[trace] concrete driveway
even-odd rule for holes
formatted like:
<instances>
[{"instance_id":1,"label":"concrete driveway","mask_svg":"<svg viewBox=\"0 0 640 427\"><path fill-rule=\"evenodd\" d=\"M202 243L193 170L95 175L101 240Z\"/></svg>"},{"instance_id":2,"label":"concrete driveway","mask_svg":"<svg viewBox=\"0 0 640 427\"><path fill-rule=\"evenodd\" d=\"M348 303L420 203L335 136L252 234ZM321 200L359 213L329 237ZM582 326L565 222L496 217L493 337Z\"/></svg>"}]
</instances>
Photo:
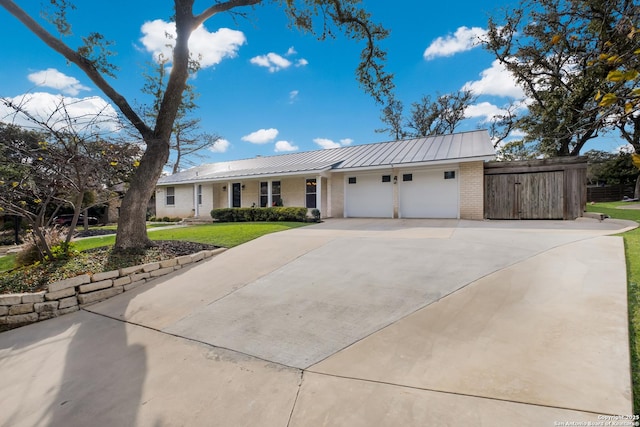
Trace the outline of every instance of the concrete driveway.
<instances>
[{"instance_id":1,"label":"concrete driveway","mask_svg":"<svg viewBox=\"0 0 640 427\"><path fill-rule=\"evenodd\" d=\"M49 426L118 425L161 426L185 425L298 427L302 426L561 425L554 423L607 421L602 416L632 414L626 302L626 271L622 238L609 236L630 224L612 220L545 221L529 222L348 219L327 221L321 224L269 235L228 251L216 257L70 315L0 334L1 426Z\"/></svg>"}]
</instances>

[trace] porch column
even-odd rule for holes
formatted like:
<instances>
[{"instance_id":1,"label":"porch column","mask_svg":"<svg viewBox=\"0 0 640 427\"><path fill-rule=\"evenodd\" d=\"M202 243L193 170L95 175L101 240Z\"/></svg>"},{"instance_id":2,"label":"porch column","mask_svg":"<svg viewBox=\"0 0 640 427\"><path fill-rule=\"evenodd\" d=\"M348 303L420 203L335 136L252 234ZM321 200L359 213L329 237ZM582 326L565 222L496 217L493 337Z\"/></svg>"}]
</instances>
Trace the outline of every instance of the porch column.
<instances>
[{"instance_id":1,"label":"porch column","mask_svg":"<svg viewBox=\"0 0 640 427\"><path fill-rule=\"evenodd\" d=\"M194 213L194 217L199 217L199 213L198 196L198 184L194 184L193 191L194 191L193 195L194 195L193 201L194 199L194 210L193 208Z\"/></svg>"},{"instance_id":2,"label":"porch column","mask_svg":"<svg viewBox=\"0 0 640 427\"><path fill-rule=\"evenodd\" d=\"M267 206L265 207L270 207L273 205L272 194L272 187L273 181L269 179L267 189L268 187L268 193Z\"/></svg>"},{"instance_id":3,"label":"porch column","mask_svg":"<svg viewBox=\"0 0 640 427\"><path fill-rule=\"evenodd\" d=\"M317 175L316 180L316 209L318 209L321 213L322 214L323 213L322 202L322 177Z\"/></svg>"},{"instance_id":4,"label":"porch column","mask_svg":"<svg viewBox=\"0 0 640 427\"><path fill-rule=\"evenodd\" d=\"M229 181L226 185L227 187L227 199L228 205L227 203L227 208L231 208L232 206L232 185Z\"/></svg>"},{"instance_id":5,"label":"porch column","mask_svg":"<svg viewBox=\"0 0 640 427\"><path fill-rule=\"evenodd\" d=\"M332 178L330 175L327 179L327 201L328 203L327 208L327 212L323 213L321 211L321 216L324 217L332 217L331 213L333 209L332 196Z\"/></svg>"}]
</instances>

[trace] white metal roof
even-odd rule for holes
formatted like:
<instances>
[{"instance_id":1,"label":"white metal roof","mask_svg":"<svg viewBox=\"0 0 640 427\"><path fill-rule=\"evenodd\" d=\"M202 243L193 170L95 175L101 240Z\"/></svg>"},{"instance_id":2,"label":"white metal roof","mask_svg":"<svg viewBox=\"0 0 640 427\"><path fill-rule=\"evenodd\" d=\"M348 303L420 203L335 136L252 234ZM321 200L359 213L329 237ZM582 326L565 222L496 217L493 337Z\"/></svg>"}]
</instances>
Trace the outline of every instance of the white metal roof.
<instances>
[{"instance_id":1,"label":"white metal roof","mask_svg":"<svg viewBox=\"0 0 640 427\"><path fill-rule=\"evenodd\" d=\"M415 164L442 163L454 163L478 160L488 160L495 157L495 151L486 130L479 130L453 134L351 146L337 148L255 158L201 165L172 175L161 177L157 185L166 185L204 181L221 181L262 176L311 174L326 171L340 171L352 169L375 169L386 166L410 166Z\"/></svg>"}]
</instances>

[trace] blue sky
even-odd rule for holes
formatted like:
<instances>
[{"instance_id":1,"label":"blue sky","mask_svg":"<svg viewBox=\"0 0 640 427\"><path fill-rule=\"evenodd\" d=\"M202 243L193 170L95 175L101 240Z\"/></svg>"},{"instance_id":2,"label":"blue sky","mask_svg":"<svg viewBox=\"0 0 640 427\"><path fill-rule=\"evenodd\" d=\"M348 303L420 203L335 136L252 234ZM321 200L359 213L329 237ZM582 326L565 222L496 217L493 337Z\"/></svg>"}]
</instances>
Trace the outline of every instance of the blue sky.
<instances>
[{"instance_id":1,"label":"blue sky","mask_svg":"<svg viewBox=\"0 0 640 427\"><path fill-rule=\"evenodd\" d=\"M220 135L222 139L198 162L213 162L390 140L389 135L374 132L384 126L380 121L381 107L360 88L353 75L362 46L341 36L323 41L289 28L283 12L275 6L268 4L254 8L243 8L247 18L220 15L212 17L192 40L191 48L202 55L202 68L191 82L200 96L197 102L200 107L193 116L201 118L202 131ZM457 131L476 129L489 116L521 94L511 78L495 62L489 53L474 45L473 41L486 29L489 16L499 16L500 7L517 5L514 1L490 1L426 2L422 0L403 0L392 7L385 0L370 0L363 3L374 19L392 32L383 43L388 52L387 70L395 74L396 96L405 103L405 110L424 95L444 94L470 86L479 96L477 104L468 110L468 118ZM0 97L20 99L29 93L29 107L43 115L61 95L77 101L70 110L84 112L106 107L106 98L81 71L48 48L5 11L0 9L0 44L4 60L0 68ZM145 67L165 45L164 33L170 29L171 2L112 0L106 8L102 2L77 2L78 8L70 16L74 34L67 42L76 47L80 36L96 30L115 42L114 62L120 69L115 80L109 80L134 106L150 101L141 91ZM584 151L593 148L614 150L622 144L616 134L588 144ZM21 6L38 17L40 2L21 1ZM209 2L196 0L196 9L206 6Z\"/></svg>"}]
</instances>

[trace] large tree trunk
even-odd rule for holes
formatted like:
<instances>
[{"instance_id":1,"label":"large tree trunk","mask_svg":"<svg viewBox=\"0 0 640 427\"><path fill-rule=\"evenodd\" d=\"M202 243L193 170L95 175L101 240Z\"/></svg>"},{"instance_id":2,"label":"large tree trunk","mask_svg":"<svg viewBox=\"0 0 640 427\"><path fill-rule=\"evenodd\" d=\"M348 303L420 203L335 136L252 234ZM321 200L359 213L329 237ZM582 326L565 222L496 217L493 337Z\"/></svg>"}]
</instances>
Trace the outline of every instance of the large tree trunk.
<instances>
[{"instance_id":1,"label":"large tree trunk","mask_svg":"<svg viewBox=\"0 0 640 427\"><path fill-rule=\"evenodd\" d=\"M116 237L115 250L121 250L140 249L152 246L152 243L148 237L146 229L146 216L148 203L155 190L155 184L161 175L163 168L167 161L169 154L169 143L168 139L164 141L147 141L147 149L141 160L140 165L132 179L129 188L124 197L121 206Z\"/></svg>"},{"instance_id":2,"label":"large tree trunk","mask_svg":"<svg viewBox=\"0 0 640 427\"><path fill-rule=\"evenodd\" d=\"M155 190L156 181L160 178L164 166L168 160L170 149L170 139L174 123L189 74L188 68L189 56L188 42L190 34L197 27L193 25L192 5L194 0L175 1L176 21L176 29L177 35L173 51L172 68L167 85L156 120L156 125L151 137L144 138L147 146L139 166L131 180L129 188L125 195L121 206L115 245L117 251L137 249L153 246L146 232L146 216L148 203Z\"/></svg>"}]
</instances>

